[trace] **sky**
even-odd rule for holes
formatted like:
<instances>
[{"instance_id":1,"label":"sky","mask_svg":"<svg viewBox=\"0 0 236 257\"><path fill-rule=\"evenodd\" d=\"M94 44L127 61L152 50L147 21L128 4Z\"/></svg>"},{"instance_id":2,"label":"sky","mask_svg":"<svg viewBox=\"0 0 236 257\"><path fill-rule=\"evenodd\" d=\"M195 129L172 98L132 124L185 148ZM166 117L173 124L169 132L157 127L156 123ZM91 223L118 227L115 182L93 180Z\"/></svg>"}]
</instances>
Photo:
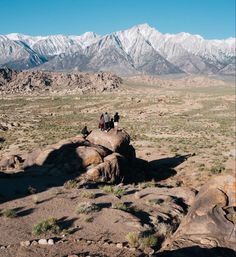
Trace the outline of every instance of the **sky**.
<instances>
[{"instance_id":1,"label":"sky","mask_svg":"<svg viewBox=\"0 0 236 257\"><path fill-rule=\"evenodd\" d=\"M0 0L0 34L19 33L33 35L66 34L64 35L79 35L88 31L92 31L98 34L103 35L116 31L126 29L138 24L146 23L163 33L172 33L187 32L193 34L198 34L207 39L221 39L231 37L235 37L235 4L236 0Z\"/></svg>"}]
</instances>

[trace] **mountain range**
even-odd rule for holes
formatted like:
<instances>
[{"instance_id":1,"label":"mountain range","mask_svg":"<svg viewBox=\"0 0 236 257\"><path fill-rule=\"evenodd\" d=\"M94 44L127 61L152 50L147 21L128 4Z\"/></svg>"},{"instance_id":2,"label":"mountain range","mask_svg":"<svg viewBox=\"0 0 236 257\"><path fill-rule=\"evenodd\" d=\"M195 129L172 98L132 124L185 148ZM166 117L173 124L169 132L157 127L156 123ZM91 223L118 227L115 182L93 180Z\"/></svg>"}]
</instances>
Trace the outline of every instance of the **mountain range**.
<instances>
[{"instance_id":1,"label":"mountain range","mask_svg":"<svg viewBox=\"0 0 236 257\"><path fill-rule=\"evenodd\" d=\"M121 75L146 74L150 74L154 75L184 73L193 74L223 74L230 75L235 74L236 47L235 38L230 38L222 40L207 40L198 35L193 35L184 32L176 34L163 34L146 24L141 24L126 30L112 33L107 35L101 36L91 32L87 32L79 36L54 35L46 36L31 36L14 33L6 35L0 35L0 66L6 66L14 70L37 69L51 71L111 71Z\"/></svg>"}]
</instances>

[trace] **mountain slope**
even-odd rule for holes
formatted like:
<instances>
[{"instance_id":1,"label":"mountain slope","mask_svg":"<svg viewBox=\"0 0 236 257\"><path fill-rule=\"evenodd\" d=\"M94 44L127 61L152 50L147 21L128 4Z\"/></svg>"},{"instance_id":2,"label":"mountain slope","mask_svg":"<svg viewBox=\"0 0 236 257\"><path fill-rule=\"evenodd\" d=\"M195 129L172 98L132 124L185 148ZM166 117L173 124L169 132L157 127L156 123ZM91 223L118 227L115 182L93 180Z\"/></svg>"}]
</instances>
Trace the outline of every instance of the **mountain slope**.
<instances>
[{"instance_id":1,"label":"mountain slope","mask_svg":"<svg viewBox=\"0 0 236 257\"><path fill-rule=\"evenodd\" d=\"M45 58L41 57L30 48L29 47L11 40L6 37L7 36L1 36L0 34L0 66L3 65L7 66L14 69L28 69L32 67L37 66L43 63Z\"/></svg>"},{"instance_id":2,"label":"mountain slope","mask_svg":"<svg viewBox=\"0 0 236 257\"><path fill-rule=\"evenodd\" d=\"M198 35L193 35L184 32L176 34L163 34L146 24L141 24L126 30L116 32L103 36L98 35L92 32L87 32L79 36L50 35L52 36L31 36L14 33L4 36L0 36L0 66L9 66L16 69L27 69L35 67L38 69L51 70L73 70L92 71L107 70L126 75L133 74L166 74L179 73L183 72L193 74L217 74L217 73L230 75L235 73L235 38L231 38L223 40L206 40Z\"/></svg>"}]
</instances>

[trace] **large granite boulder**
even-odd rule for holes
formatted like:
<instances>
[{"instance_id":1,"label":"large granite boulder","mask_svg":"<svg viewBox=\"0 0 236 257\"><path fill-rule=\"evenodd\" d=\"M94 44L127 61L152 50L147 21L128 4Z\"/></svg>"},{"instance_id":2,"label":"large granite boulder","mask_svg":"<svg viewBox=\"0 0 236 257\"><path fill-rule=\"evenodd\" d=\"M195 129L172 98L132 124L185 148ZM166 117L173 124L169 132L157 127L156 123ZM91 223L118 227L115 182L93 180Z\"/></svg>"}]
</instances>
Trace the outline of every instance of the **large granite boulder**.
<instances>
[{"instance_id":1,"label":"large granite boulder","mask_svg":"<svg viewBox=\"0 0 236 257\"><path fill-rule=\"evenodd\" d=\"M108 132L96 131L92 132L86 139L80 136L58 142L58 143L48 146L42 149L37 149L28 155L24 163L24 170L34 171L38 175L46 174L55 175L60 175L68 173L74 173L83 174L83 178L87 180L109 182L113 182L111 183L122 181L125 177L129 175L128 166L131 164L135 154L134 148L129 144L130 140L129 135L125 132L112 130Z\"/></svg>"},{"instance_id":2,"label":"large granite boulder","mask_svg":"<svg viewBox=\"0 0 236 257\"><path fill-rule=\"evenodd\" d=\"M106 132L99 130L95 130L93 131L88 135L87 140L94 144L103 146L112 151L115 152L119 153L130 159L135 158L135 153L134 149L130 144L130 138L129 134L122 130L121 130L112 129L107 132Z\"/></svg>"},{"instance_id":3,"label":"large granite boulder","mask_svg":"<svg viewBox=\"0 0 236 257\"><path fill-rule=\"evenodd\" d=\"M165 249L174 250L182 248L189 249L197 245L199 249L212 248L221 248L220 254L223 248L236 250L236 205L236 178L230 175L220 175L213 178L203 186L197 195L188 213L182 221L178 229L171 240L166 246ZM200 253L205 251L201 251L196 255L190 255L193 256L203 256ZM178 256L186 256L183 251L181 255L179 254ZM215 251L215 256L227 256L225 255L217 255ZM165 256L176 256L170 254ZM189 250L185 253L189 254Z\"/></svg>"}]
</instances>

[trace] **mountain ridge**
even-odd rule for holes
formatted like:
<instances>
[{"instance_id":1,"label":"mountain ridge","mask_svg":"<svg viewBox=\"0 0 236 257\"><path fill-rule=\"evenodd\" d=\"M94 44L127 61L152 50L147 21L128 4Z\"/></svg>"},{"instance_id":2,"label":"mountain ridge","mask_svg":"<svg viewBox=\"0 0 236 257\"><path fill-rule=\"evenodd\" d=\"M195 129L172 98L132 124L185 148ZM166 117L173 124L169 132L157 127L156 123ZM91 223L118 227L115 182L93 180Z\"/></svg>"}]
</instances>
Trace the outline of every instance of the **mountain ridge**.
<instances>
[{"instance_id":1,"label":"mountain ridge","mask_svg":"<svg viewBox=\"0 0 236 257\"><path fill-rule=\"evenodd\" d=\"M119 31L102 36L92 32L86 32L81 35L68 35L30 36L17 33L13 33L5 35L0 35L0 66L8 66L14 69L39 69L51 71L69 71L73 70L88 71L99 71L103 70L115 72L121 75L136 74L149 74L154 75L179 73L198 74L225 74L229 75L235 73L235 38L229 38L221 40L208 40L199 35L194 35L184 32L176 34L163 34L154 28L145 23L137 25L129 29Z\"/></svg>"}]
</instances>

